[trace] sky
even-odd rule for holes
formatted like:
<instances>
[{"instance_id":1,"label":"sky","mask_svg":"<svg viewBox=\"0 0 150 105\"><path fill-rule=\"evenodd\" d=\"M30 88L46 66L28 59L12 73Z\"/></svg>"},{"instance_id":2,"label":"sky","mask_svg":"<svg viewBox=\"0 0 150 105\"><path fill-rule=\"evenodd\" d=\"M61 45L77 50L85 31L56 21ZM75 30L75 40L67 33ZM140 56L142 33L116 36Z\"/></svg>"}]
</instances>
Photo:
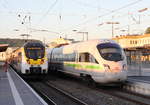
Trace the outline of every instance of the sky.
<instances>
[{"instance_id":1,"label":"sky","mask_svg":"<svg viewBox=\"0 0 150 105\"><path fill-rule=\"evenodd\" d=\"M150 26L150 0L0 0L0 38L24 38L20 35L25 34L30 34L29 38L36 39L48 42L55 38L62 37L78 40L85 40L88 33L88 39L109 38L116 36L128 34L140 34L145 32L146 28ZM143 9L147 7L147 10L140 12L138 11ZM107 24L111 22L119 24Z\"/></svg>"}]
</instances>

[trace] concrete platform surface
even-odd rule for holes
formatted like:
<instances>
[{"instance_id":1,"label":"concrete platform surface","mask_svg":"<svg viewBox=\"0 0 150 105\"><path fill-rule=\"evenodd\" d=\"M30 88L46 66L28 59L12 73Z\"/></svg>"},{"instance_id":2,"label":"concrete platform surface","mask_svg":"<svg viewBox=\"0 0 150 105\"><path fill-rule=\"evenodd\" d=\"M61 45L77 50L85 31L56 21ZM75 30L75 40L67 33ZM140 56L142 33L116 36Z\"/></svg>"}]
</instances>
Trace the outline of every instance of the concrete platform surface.
<instances>
[{"instance_id":1,"label":"concrete platform surface","mask_svg":"<svg viewBox=\"0 0 150 105\"><path fill-rule=\"evenodd\" d=\"M128 77L127 81L123 87L124 89L129 91L144 95L150 96L150 76L131 76L129 77Z\"/></svg>"},{"instance_id":2,"label":"concrete platform surface","mask_svg":"<svg viewBox=\"0 0 150 105\"><path fill-rule=\"evenodd\" d=\"M129 75L128 80L140 81L143 82L150 83L150 76L130 76Z\"/></svg>"},{"instance_id":3,"label":"concrete platform surface","mask_svg":"<svg viewBox=\"0 0 150 105\"><path fill-rule=\"evenodd\" d=\"M13 68L9 68L8 71L9 72L5 72L3 67L0 63L0 105L48 105L32 88L15 73L12 69Z\"/></svg>"}]
</instances>

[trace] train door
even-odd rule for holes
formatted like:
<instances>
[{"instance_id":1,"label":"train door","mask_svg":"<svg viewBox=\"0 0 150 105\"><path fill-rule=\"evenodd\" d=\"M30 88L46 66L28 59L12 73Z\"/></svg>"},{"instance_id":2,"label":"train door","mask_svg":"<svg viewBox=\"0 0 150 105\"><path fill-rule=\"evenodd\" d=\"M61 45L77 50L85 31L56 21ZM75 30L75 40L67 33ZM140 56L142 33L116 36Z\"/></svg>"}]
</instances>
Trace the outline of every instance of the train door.
<instances>
[{"instance_id":1,"label":"train door","mask_svg":"<svg viewBox=\"0 0 150 105\"><path fill-rule=\"evenodd\" d=\"M103 69L98 62L95 57L91 54L87 52L85 53L80 53L79 56L79 63L81 66L80 76L89 81L91 81L92 80L93 82L93 77L96 76L100 76L104 75L104 72L102 71Z\"/></svg>"},{"instance_id":2,"label":"train door","mask_svg":"<svg viewBox=\"0 0 150 105\"><path fill-rule=\"evenodd\" d=\"M98 66L99 66L97 61L92 54L91 54L87 52L85 53L80 53L79 56L79 61L81 65L81 67L83 71L84 72L89 74L90 73L88 72L93 73L91 72L98 68Z\"/></svg>"}]
</instances>

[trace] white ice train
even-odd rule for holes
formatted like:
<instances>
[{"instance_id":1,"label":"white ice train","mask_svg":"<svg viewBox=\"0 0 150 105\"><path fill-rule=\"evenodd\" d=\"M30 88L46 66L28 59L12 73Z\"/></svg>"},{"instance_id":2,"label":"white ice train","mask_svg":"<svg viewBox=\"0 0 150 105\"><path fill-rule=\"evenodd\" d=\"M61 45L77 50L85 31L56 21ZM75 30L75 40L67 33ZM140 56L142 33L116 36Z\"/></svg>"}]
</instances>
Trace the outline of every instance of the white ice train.
<instances>
[{"instance_id":1,"label":"white ice train","mask_svg":"<svg viewBox=\"0 0 150 105\"><path fill-rule=\"evenodd\" d=\"M91 40L83 42L67 45L57 48L49 48L48 51L48 55L49 69L52 70L58 70L67 73L77 76L79 76L89 78L93 80L98 83L120 83L124 82L127 78L127 66L126 57L123 50L115 41L107 39L102 39L100 40Z\"/></svg>"},{"instance_id":2,"label":"white ice train","mask_svg":"<svg viewBox=\"0 0 150 105\"><path fill-rule=\"evenodd\" d=\"M12 52L9 61L10 59L10 65L11 65L15 68L18 73L29 75L30 74L47 74L48 70L48 64L46 51L45 46L43 43L39 42L28 42L26 43L21 47L17 49Z\"/></svg>"}]
</instances>

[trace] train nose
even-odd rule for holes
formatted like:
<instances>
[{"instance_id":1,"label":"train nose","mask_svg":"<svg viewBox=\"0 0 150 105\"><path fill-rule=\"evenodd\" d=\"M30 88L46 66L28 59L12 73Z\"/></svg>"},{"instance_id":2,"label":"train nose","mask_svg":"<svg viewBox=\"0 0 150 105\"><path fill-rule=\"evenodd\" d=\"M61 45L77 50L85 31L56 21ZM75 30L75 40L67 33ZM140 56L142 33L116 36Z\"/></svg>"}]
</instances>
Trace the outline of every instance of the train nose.
<instances>
[{"instance_id":1,"label":"train nose","mask_svg":"<svg viewBox=\"0 0 150 105\"><path fill-rule=\"evenodd\" d=\"M127 73L124 71L117 72L119 71L115 72L117 71L113 72L115 71L111 72L105 72L106 79L109 81L123 81L127 79Z\"/></svg>"}]
</instances>

